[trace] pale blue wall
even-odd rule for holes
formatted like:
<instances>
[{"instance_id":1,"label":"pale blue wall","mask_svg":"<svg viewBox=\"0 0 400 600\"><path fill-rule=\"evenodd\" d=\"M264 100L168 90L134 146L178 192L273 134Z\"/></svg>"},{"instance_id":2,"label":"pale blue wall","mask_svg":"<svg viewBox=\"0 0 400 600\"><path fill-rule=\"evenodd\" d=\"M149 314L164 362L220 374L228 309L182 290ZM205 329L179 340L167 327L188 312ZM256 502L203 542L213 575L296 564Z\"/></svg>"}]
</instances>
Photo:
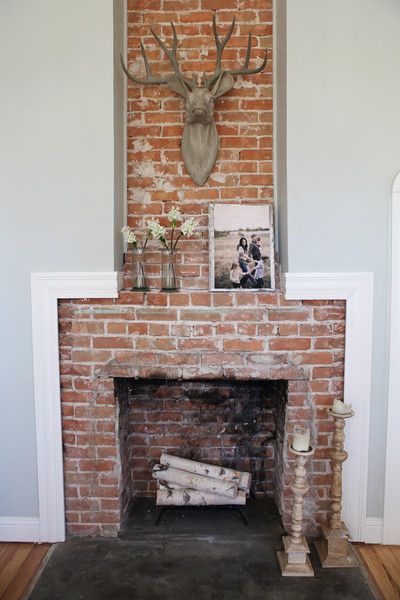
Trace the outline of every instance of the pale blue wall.
<instances>
[{"instance_id":1,"label":"pale blue wall","mask_svg":"<svg viewBox=\"0 0 400 600\"><path fill-rule=\"evenodd\" d=\"M284 209L281 223L282 263L289 272L371 271L375 273L375 300L368 508L368 516L381 516L383 511L383 495L386 419L390 219L390 195L392 182L400 167L400 3L395 0L287 0L286 62L287 90L286 118L287 122L286 154L287 192L281 186ZM281 146L279 156L284 154Z\"/></svg>"},{"instance_id":2,"label":"pale blue wall","mask_svg":"<svg viewBox=\"0 0 400 600\"><path fill-rule=\"evenodd\" d=\"M32 363L30 300L30 273L36 271L113 270L120 257L120 243L114 257L114 229L121 225L114 222L114 180L121 166L114 167L114 108L113 5L111 0L0 0L0 62L1 84L0 109L0 269L2 281L0 299L0 393L1 407L0 430L0 516L33 516L38 514Z\"/></svg>"}]
</instances>

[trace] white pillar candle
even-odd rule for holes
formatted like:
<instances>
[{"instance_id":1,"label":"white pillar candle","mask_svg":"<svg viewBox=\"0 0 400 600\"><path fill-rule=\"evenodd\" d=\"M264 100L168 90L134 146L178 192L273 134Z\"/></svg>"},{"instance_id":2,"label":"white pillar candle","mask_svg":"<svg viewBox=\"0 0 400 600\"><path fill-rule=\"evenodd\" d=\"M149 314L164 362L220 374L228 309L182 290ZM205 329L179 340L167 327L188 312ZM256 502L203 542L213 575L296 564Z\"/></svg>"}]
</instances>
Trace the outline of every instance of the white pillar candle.
<instances>
[{"instance_id":1,"label":"white pillar candle","mask_svg":"<svg viewBox=\"0 0 400 600\"><path fill-rule=\"evenodd\" d=\"M292 446L294 450L299 451L309 451L310 445L310 429L303 429L296 424L294 428L293 441Z\"/></svg>"},{"instance_id":2,"label":"white pillar candle","mask_svg":"<svg viewBox=\"0 0 400 600\"><path fill-rule=\"evenodd\" d=\"M336 398L333 402L332 408L332 412L339 414L348 414L352 412L352 408L351 404L347 404L340 400Z\"/></svg>"}]
</instances>

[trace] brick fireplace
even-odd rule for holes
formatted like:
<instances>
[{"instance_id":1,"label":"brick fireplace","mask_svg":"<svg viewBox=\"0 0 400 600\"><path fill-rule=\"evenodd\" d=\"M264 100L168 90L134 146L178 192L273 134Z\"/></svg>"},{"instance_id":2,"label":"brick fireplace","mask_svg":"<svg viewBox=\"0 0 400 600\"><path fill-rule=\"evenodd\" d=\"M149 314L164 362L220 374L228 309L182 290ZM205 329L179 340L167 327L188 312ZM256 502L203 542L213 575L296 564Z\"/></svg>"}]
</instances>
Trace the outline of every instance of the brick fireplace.
<instances>
[{"instance_id":1,"label":"brick fireplace","mask_svg":"<svg viewBox=\"0 0 400 600\"><path fill-rule=\"evenodd\" d=\"M121 448L118 435L118 390L125 379L125 385L142 381L196 382L255 382L287 381L287 394L283 430L284 441L275 452L273 470L274 488L265 492L274 494L284 521L288 522L292 496L288 486L294 465L286 452L286 440L295 423L311 427L313 444L317 446L310 476L311 489L306 502L307 532L315 532L315 525L326 517L330 479L328 454L332 425L325 411L335 397L341 397L343 388L344 332L345 309L343 301L286 301L280 292L239 292L213 293L192 291L167 294L158 292L142 293L123 291L116 300L89 300L61 301L59 308L64 457L67 532L71 534L114 535L120 527L121 514L126 508L125 492L121 476ZM158 440L146 458L155 461L160 449ZM162 449L176 450L174 444L166 442ZM138 413L135 426L141 423Z\"/></svg>"},{"instance_id":2,"label":"brick fireplace","mask_svg":"<svg viewBox=\"0 0 400 600\"><path fill-rule=\"evenodd\" d=\"M121 464L121 514L126 515L129 504L139 497L149 497L155 500L156 482L152 477L152 468L163 452L167 451L192 460L218 464L252 473L252 496L272 496L275 488L275 476L280 476L275 460L276 454L281 454L287 393L287 386L285 381L231 380L169 380L120 378L116 380L116 396L119 409L118 430Z\"/></svg>"},{"instance_id":3,"label":"brick fireplace","mask_svg":"<svg viewBox=\"0 0 400 600\"><path fill-rule=\"evenodd\" d=\"M116 299L60 300L59 306L61 393L66 518L67 532L72 535L116 535L132 496L153 494L154 486L149 477L149 468L163 450L240 467L246 461L256 473L254 492L274 496L286 526L289 519L292 495L288 486L294 465L286 450L287 441L295 423L312 428L312 443L317 447L309 479L311 488L305 503L306 533L315 533L317 524L327 517L330 477L328 454L332 429L326 410L335 397L343 397L345 302L336 300L287 301L279 288L275 292L255 291L208 292L208 203L273 204L272 135L272 2L265 0L190 0L178 3L173 0L128 1L128 66L134 73L141 69L140 40L145 44L150 61L162 74L171 68L148 30L151 24L164 39L171 35L170 20L174 21L179 39L178 53L183 72L210 72L214 70L215 48L211 26L212 14L217 8L220 32L225 33L235 14L237 25L232 39L224 52L223 63L233 69L245 55L248 31L253 31L253 60L260 60L267 46L271 52L266 70L250 78L238 77L234 89L216 103L216 123L221 142L218 160L207 184L198 188L184 171L180 151L183 122L183 101L165 86L128 85L127 116L127 224L140 230L150 216L166 225L166 213L176 204L186 217L194 216L200 224L193 238L181 240L179 260L183 287L178 293L160 293L160 248L152 241L147 252L148 281L152 289L147 294L130 291L130 255L125 257L123 290ZM200 394L189 411L191 389L208 390L215 406L222 389L232 401L241 385L264 390L258 431L251 454L238 455L239 439L210 430L195 436L197 418L207 403L207 394ZM225 398L225 416L213 416L222 430L234 420L234 407ZM136 433L145 443L127 446L125 441ZM176 395L188 410L171 406ZM236 415L243 435L245 420ZM271 401L271 389L280 391ZM251 402L238 410L251 410ZM182 445L184 438L194 443ZM123 422L127 427L121 436Z\"/></svg>"}]
</instances>

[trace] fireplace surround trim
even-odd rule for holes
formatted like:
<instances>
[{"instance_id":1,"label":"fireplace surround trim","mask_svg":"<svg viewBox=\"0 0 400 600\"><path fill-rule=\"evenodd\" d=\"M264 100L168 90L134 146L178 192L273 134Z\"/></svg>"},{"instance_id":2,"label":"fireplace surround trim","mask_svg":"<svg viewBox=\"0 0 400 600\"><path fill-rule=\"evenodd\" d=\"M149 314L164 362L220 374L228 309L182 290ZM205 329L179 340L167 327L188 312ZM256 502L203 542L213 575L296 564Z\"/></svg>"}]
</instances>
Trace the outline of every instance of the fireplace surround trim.
<instances>
[{"instance_id":1,"label":"fireplace surround trim","mask_svg":"<svg viewBox=\"0 0 400 600\"><path fill-rule=\"evenodd\" d=\"M39 523L38 542L56 542L65 540L65 520L62 453L58 345L58 322L57 307L59 299L96 298L116 298L122 286L122 275L117 272L31 273L31 296L37 457L39 508ZM369 424L373 305L373 273L284 273L281 280L286 299L309 300L346 300L346 337L344 399L352 403L358 416L348 434L350 456L344 478L344 493L345 501L343 513L354 540L366 542L367 530L366 501L368 477Z\"/></svg>"}]
</instances>

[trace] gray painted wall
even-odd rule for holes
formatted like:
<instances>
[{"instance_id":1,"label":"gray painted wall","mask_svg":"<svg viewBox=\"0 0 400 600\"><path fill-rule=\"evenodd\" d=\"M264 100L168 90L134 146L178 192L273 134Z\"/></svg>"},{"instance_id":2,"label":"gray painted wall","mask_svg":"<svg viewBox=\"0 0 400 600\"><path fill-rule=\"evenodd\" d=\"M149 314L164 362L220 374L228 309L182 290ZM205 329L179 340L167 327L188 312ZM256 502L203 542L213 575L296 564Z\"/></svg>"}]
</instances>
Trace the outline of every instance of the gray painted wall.
<instances>
[{"instance_id":1,"label":"gray painted wall","mask_svg":"<svg viewBox=\"0 0 400 600\"><path fill-rule=\"evenodd\" d=\"M0 388L1 411L0 428L0 516L33 516L38 515L32 368L30 297L30 273L36 271L113 270L120 260L121 244L114 241L114 177L121 167L114 168L114 145L123 147L122 140L114 139L113 3L109 0L2 0L0 4L0 68L1 78L0 121L1 142L0 147L0 269L2 280L0 299Z\"/></svg>"},{"instance_id":2,"label":"gray painted wall","mask_svg":"<svg viewBox=\"0 0 400 600\"><path fill-rule=\"evenodd\" d=\"M287 206L281 223L282 263L290 272L371 271L375 273L375 301L368 509L368 516L380 516L383 512L383 493L386 425L390 217L390 195L392 182L400 167L400 3L395 0L287 0L287 43L277 60L286 62L287 90L286 118L287 122L286 157L287 193L281 180L282 203ZM280 146L278 158L285 154Z\"/></svg>"}]
</instances>

